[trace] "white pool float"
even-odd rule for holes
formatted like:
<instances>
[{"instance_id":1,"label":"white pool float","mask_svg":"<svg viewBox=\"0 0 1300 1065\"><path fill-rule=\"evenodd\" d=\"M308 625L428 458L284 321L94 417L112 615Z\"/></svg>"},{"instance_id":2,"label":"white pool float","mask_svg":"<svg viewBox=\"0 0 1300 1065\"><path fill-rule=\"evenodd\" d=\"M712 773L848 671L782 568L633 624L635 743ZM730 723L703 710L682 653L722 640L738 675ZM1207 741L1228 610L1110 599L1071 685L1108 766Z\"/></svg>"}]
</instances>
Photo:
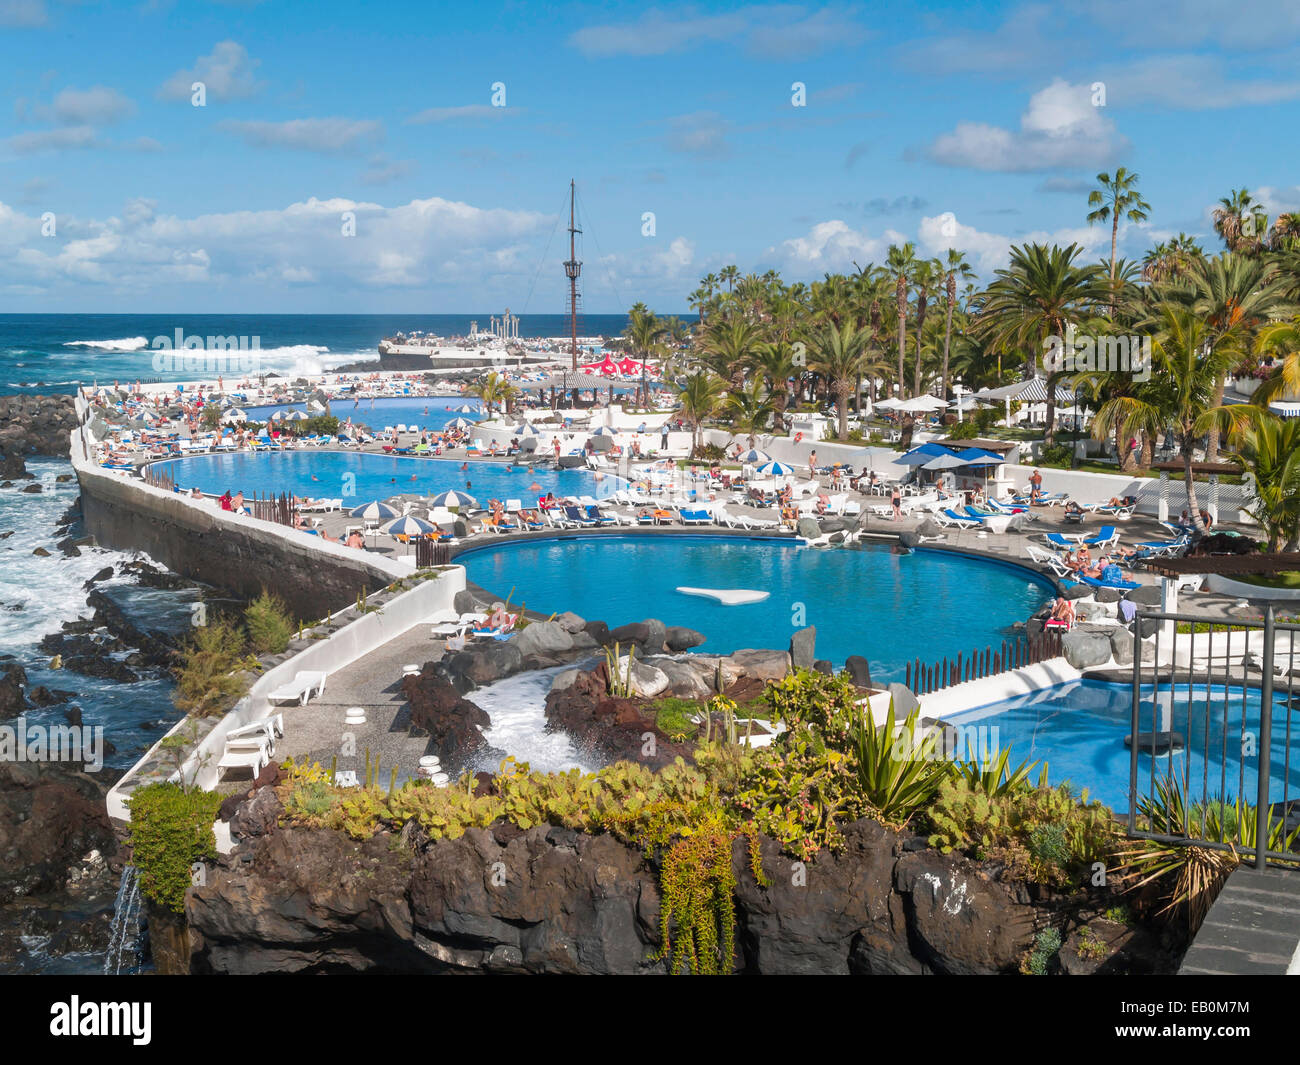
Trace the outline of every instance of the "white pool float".
<instances>
[{"instance_id":1,"label":"white pool float","mask_svg":"<svg viewBox=\"0 0 1300 1065\"><path fill-rule=\"evenodd\" d=\"M763 601L769 597L770 592L765 591L738 589L716 589L685 587L677 587L676 591L682 594L711 598L724 605L743 605Z\"/></svg>"}]
</instances>

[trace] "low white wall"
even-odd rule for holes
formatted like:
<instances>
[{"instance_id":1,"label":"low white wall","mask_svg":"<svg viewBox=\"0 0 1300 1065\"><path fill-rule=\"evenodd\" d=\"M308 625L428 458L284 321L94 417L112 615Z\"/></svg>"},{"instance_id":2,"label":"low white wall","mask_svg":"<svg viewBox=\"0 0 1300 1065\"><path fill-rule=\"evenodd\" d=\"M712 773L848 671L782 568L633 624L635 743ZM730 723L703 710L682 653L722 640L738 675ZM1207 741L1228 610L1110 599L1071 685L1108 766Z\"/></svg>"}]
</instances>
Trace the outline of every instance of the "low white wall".
<instances>
[{"instance_id":1,"label":"low white wall","mask_svg":"<svg viewBox=\"0 0 1300 1065\"><path fill-rule=\"evenodd\" d=\"M1205 586L1207 590L1227 595L1231 595L1243 598L1273 600L1287 602L1300 602L1300 589L1272 588L1236 581L1217 574L1211 574L1206 577Z\"/></svg>"},{"instance_id":2,"label":"low white wall","mask_svg":"<svg viewBox=\"0 0 1300 1065\"><path fill-rule=\"evenodd\" d=\"M452 610L456 593L466 588L465 569L460 566L453 566L392 599L378 610L361 617L260 676L234 708L226 714L184 763L182 773L208 791L214 788L218 778L217 764L222 756L226 736L231 729L264 720L279 709L267 700L268 693L293 679L299 671L319 671L327 674L326 694L329 690L328 676L424 622L435 613ZM132 779L138 766L156 754L157 744L115 786L106 797L109 817L129 821L129 814L124 801L137 783ZM178 733L187 725L188 719L182 719L167 735Z\"/></svg>"},{"instance_id":3,"label":"low white wall","mask_svg":"<svg viewBox=\"0 0 1300 1065\"><path fill-rule=\"evenodd\" d=\"M1042 689L1080 679L1083 675L1062 656L1015 670L956 685L920 697L922 720L933 720L943 718L1010 698L1035 692Z\"/></svg>"}]
</instances>

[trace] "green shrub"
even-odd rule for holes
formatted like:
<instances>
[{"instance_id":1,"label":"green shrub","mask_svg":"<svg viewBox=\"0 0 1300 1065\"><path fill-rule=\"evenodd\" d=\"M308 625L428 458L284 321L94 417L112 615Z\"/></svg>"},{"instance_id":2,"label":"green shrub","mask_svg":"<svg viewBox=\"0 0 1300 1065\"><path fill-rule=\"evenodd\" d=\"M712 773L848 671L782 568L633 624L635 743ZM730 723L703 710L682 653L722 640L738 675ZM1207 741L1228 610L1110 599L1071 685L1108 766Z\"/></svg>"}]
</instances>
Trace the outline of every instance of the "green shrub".
<instances>
[{"instance_id":1,"label":"green shrub","mask_svg":"<svg viewBox=\"0 0 1300 1065\"><path fill-rule=\"evenodd\" d=\"M1039 462L1045 466L1068 467L1071 463L1074 449L1068 444L1055 444L1042 448Z\"/></svg>"},{"instance_id":2,"label":"green shrub","mask_svg":"<svg viewBox=\"0 0 1300 1065\"><path fill-rule=\"evenodd\" d=\"M243 693L245 684L234 674L256 664L244 656L245 638L241 629L227 619L220 619L208 625L197 628L178 650L177 684L173 699L177 708L197 717L222 713L234 705Z\"/></svg>"},{"instance_id":3,"label":"green shrub","mask_svg":"<svg viewBox=\"0 0 1300 1065\"><path fill-rule=\"evenodd\" d=\"M655 701L656 728L664 735L675 741L679 742L695 735L700 729L694 718L704 712L704 708L697 702L687 699L671 697L666 697Z\"/></svg>"},{"instance_id":4,"label":"green shrub","mask_svg":"<svg viewBox=\"0 0 1300 1065\"><path fill-rule=\"evenodd\" d=\"M1027 955L1022 963L1021 972L1027 975L1046 975L1052 961L1060 950L1062 940L1060 934L1056 929L1048 928L1038 934L1034 947Z\"/></svg>"},{"instance_id":5,"label":"green shrub","mask_svg":"<svg viewBox=\"0 0 1300 1065\"><path fill-rule=\"evenodd\" d=\"M279 654L287 649L296 629L282 601L264 588L261 594L249 603L245 610L244 616L250 647L258 654Z\"/></svg>"},{"instance_id":6,"label":"green shrub","mask_svg":"<svg viewBox=\"0 0 1300 1065\"><path fill-rule=\"evenodd\" d=\"M141 892L156 904L177 913L183 912L185 892L191 883L192 864L215 853L215 840L212 827L222 800L219 794L198 790L186 790L175 784L157 783L138 788L127 801L131 816L128 838L132 851L132 862L140 872Z\"/></svg>"}]
</instances>

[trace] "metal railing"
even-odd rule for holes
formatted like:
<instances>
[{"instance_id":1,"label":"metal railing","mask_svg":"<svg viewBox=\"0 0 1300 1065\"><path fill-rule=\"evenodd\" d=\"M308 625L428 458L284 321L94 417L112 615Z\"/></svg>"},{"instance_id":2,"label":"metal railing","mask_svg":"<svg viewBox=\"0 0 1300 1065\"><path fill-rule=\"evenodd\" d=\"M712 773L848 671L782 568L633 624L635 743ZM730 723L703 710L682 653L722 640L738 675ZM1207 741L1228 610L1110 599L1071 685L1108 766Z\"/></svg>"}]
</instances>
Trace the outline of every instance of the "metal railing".
<instances>
[{"instance_id":1,"label":"metal railing","mask_svg":"<svg viewBox=\"0 0 1300 1065\"><path fill-rule=\"evenodd\" d=\"M1046 632L1031 638L1025 637L1003 641L998 651L991 646L962 655L932 663L926 663L918 659L905 664L905 685L919 695L929 694L944 688L1014 670L1057 657L1061 654L1061 635L1056 632Z\"/></svg>"},{"instance_id":2,"label":"metal railing","mask_svg":"<svg viewBox=\"0 0 1300 1065\"><path fill-rule=\"evenodd\" d=\"M423 569L448 565L450 560L449 545L437 543L426 538L422 538L416 541L416 568Z\"/></svg>"},{"instance_id":3,"label":"metal railing","mask_svg":"<svg viewBox=\"0 0 1300 1065\"><path fill-rule=\"evenodd\" d=\"M1140 610L1135 621L1129 749L1128 835L1252 855L1257 869L1277 861L1300 862L1300 853L1270 849L1270 840L1281 824L1284 839L1300 811L1300 624L1279 622L1271 605L1261 619L1225 620ZM1139 815L1143 799L1153 817Z\"/></svg>"}]
</instances>

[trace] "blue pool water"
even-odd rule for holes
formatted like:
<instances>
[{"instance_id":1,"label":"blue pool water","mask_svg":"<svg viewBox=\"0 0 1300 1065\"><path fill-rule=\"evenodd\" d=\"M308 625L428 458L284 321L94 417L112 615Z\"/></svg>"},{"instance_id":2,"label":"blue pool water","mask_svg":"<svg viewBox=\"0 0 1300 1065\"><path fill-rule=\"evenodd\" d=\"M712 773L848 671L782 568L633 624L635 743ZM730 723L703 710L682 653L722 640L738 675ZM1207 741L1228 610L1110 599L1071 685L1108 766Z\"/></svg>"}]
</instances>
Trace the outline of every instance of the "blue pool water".
<instances>
[{"instance_id":1,"label":"blue pool water","mask_svg":"<svg viewBox=\"0 0 1300 1065\"><path fill-rule=\"evenodd\" d=\"M403 494L431 494L453 489L467 491L484 506L489 498L520 499L526 505L549 490L557 496L588 495L601 499L621 487L621 478L581 469L556 470L538 467L530 474L526 465L515 465L509 473L505 462L470 462L465 472L460 461L428 458L392 457L383 454L323 451L291 451L267 453L239 452L192 456L153 464L154 473L169 472L184 490L196 486L209 493L236 492L268 494L289 493L312 498L343 498L346 505ZM536 483L541 491L529 490Z\"/></svg>"},{"instance_id":2,"label":"blue pool water","mask_svg":"<svg viewBox=\"0 0 1300 1065\"><path fill-rule=\"evenodd\" d=\"M840 666L849 655L861 654L871 662L873 679L903 680L905 663L918 656L929 661L1000 643L1008 626L1029 616L1052 597L1051 585L1026 569L949 553L924 550L897 556L886 547L872 545L854 549L811 549L784 542L743 538L627 535L494 544L459 554L454 561L466 566L469 579L496 594L544 613L572 610L586 618L605 620L611 627L652 617L698 630L708 638L700 651L724 653L747 647L786 649L792 632L809 625L817 627L816 655ZM765 601L734 606L676 592L677 586L770 591Z\"/></svg>"},{"instance_id":3,"label":"blue pool water","mask_svg":"<svg viewBox=\"0 0 1300 1065\"><path fill-rule=\"evenodd\" d=\"M330 401L330 413L344 423L349 417L355 425L364 425L377 432L388 426L401 424L409 426L413 424L426 431L436 431L458 418L480 420L484 415L464 413L451 409L466 405L479 406L477 399L457 397L432 397L355 399L342 395ZM242 407L251 422L264 422L277 411L305 410L305 403Z\"/></svg>"},{"instance_id":4,"label":"blue pool water","mask_svg":"<svg viewBox=\"0 0 1300 1065\"><path fill-rule=\"evenodd\" d=\"M1127 812L1131 751L1123 744L1131 726L1131 685L1078 681L946 717L952 724L997 727L996 747L1010 748L1012 765L1025 760L1047 761L1052 784L1068 782L1119 812ZM1152 768L1157 780L1172 773L1188 783L1188 794L1194 798L1243 795L1254 804L1258 779L1253 756L1243 759L1240 737L1243 711L1248 731L1257 733L1260 716L1259 691L1249 692L1243 710L1240 687L1227 702L1226 780L1221 774L1225 761L1223 689L1194 688L1190 708L1186 697L1174 699L1170 708L1171 727L1186 737L1186 751L1171 756L1139 754L1139 794L1150 794ZM1300 796L1300 761L1293 750L1287 779L1287 708L1280 699L1273 704L1270 770L1270 802ZM1152 729L1151 690L1146 688L1141 730ZM1292 741L1300 734L1300 709L1292 712ZM1206 729L1206 700L1210 705L1210 727Z\"/></svg>"}]
</instances>

